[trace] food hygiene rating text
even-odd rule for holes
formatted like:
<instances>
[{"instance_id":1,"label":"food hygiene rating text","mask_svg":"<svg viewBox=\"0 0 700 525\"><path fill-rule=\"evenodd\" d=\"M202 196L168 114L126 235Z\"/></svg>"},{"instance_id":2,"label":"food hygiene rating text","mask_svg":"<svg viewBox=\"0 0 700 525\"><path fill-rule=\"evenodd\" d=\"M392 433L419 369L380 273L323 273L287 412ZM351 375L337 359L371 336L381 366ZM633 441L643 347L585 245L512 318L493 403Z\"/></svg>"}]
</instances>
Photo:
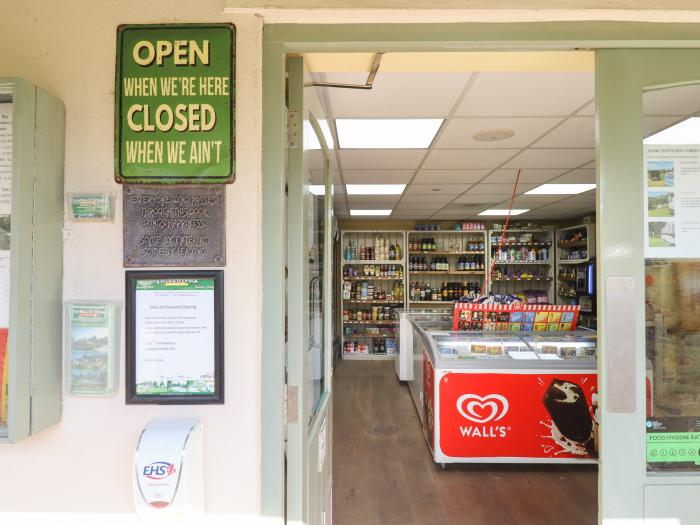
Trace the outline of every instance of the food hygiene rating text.
<instances>
[{"instance_id":1,"label":"food hygiene rating text","mask_svg":"<svg viewBox=\"0 0 700 525\"><path fill-rule=\"evenodd\" d=\"M206 103L165 103L149 104L140 102L128 105L126 123L131 132L147 134L158 132L168 133L209 132L217 126L217 115L213 105ZM140 139L125 141L126 159L128 163L151 164L201 164L218 163L221 159L222 140L160 140ZM149 77L124 77L122 88L124 98L135 97L230 97L230 78L223 76L177 76ZM168 61L177 66L210 65L210 44L207 39L199 43L193 40L159 41L153 43L146 41L137 42L133 49L133 59L140 67L161 66Z\"/></svg>"}]
</instances>

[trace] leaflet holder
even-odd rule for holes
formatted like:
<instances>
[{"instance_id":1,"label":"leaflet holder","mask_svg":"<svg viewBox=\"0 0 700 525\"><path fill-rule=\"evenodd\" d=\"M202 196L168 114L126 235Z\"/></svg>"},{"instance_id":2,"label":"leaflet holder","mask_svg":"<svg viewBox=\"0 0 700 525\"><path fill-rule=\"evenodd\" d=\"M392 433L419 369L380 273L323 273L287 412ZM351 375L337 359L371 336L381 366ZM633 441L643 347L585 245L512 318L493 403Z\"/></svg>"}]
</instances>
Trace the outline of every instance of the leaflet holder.
<instances>
[{"instance_id":1,"label":"leaflet holder","mask_svg":"<svg viewBox=\"0 0 700 525\"><path fill-rule=\"evenodd\" d=\"M203 514L204 491L202 425L200 418L159 418L151 421L142 432L137 443L134 460L133 496L137 514L148 520L155 521L161 518L171 521L176 517L189 518Z\"/></svg>"}]
</instances>

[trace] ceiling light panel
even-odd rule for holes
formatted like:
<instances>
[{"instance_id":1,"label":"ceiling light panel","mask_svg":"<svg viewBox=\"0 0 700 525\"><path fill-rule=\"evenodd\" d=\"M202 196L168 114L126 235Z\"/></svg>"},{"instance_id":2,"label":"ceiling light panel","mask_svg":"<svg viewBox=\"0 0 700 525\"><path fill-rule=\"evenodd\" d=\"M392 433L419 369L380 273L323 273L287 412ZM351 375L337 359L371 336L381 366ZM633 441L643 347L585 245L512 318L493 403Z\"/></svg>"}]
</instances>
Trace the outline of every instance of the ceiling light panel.
<instances>
[{"instance_id":1,"label":"ceiling light panel","mask_svg":"<svg viewBox=\"0 0 700 525\"><path fill-rule=\"evenodd\" d=\"M511 209L513 210L505 209L488 209L478 214L478 215L483 216L515 216L523 214L531 210L528 209Z\"/></svg>"},{"instance_id":2,"label":"ceiling light panel","mask_svg":"<svg viewBox=\"0 0 700 525\"><path fill-rule=\"evenodd\" d=\"M391 214L392 209L350 209L350 216L387 216Z\"/></svg>"},{"instance_id":3,"label":"ceiling light panel","mask_svg":"<svg viewBox=\"0 0 700 525\"><path fill-rule=\"evenodd\" d=\"M643 143L646 145L665 145L696 144L700 143L700 117L690 117L668 128L658 132L644 139Z\"/></svg>"},{"instance_id":4,"label":"ceiling light panel","mask_svg":"<svg viewBox=\"0 0 700 525\"><path fill-rule=\"evenodd\" d=\"M444 119L426 119L336 119L336 126L340 148L345 149L428 149Z\"/></svg>"},{"instance_id":5,"label":"ceiling light panel","mask_svg":"<svg viewBox=\"0 0 700 525\"><path fill-rule=\"evenodd\" d=\"M575 195L589 191L595 188L596 184L563 184L556 183L552 184L544 184L531 190L526 192L526 195Z\"/></svg>"},{"instance_id":6,"label":"ceiling light panel","mask_svg":"<svg viewBox=\"0 0 700 525\"><path fill-rule=\"evenodd\" d=\"M398 195L402 194L406 186L405 184L346 184L346 191L348 195Z\"/></svg>"}]
</instances>

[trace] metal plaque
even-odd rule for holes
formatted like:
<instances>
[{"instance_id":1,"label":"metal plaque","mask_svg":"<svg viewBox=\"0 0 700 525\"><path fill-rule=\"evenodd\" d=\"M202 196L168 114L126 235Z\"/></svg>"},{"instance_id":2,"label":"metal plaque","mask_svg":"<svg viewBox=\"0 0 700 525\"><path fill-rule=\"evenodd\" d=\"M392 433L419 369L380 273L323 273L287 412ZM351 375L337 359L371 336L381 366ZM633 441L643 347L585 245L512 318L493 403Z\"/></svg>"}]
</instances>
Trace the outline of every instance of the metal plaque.
<instances>
[{"instance_id":1,"label":"metal plaque","mask_svg":"<svg viewBox=\"0 0 700 525\"><path fill-rule=\"evenodd\" d=\"M135 184L123 186L124 226L124 266L132 268L158 266L196 267L225 266L225 187L221 185L186 185L168 186Z\"/></svg>"}]
</instances>

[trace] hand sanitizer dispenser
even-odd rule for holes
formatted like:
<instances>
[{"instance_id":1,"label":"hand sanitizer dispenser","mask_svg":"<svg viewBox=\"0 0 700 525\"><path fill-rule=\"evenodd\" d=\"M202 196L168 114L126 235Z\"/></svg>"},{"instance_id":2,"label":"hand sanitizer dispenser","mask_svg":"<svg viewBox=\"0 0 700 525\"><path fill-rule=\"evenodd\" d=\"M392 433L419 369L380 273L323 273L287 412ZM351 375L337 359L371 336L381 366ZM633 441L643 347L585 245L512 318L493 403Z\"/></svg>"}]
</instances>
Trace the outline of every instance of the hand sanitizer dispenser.
<instances>
[{"instance_id":1,"label":"hand sanitizer dispenser","mask_svg":"<svg viewBox=\"0 0 700 525\"><path fill-rule=\"evenodd\" d=\"M155 520L162 518L171 521L177 517L187 518L203 514L204 488L203 463L202 426L200 418L159 418L151 421L142 432L137 443L134 460L133 496L137 513L143 518Z\"/></svg>"}]
</instances>

